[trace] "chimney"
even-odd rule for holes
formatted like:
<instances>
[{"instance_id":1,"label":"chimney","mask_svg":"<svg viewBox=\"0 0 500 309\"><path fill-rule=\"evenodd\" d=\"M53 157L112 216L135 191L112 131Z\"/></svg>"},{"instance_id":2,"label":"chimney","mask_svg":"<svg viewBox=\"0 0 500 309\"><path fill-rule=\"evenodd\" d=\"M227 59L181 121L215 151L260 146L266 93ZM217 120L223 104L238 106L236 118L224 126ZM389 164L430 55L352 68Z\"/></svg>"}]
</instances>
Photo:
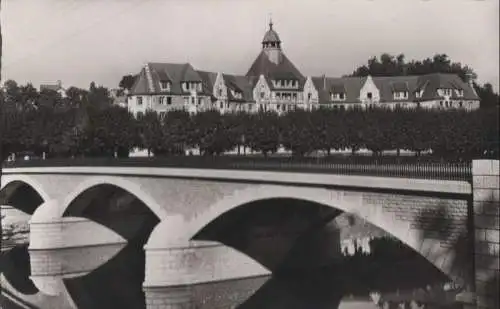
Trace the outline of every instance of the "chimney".
<instances>
[{"instance_id":1,"label":"chimney","mask_svg":"<svg viewBox=\"0 0 500 309\"><path fill-rule=\"evenodd\" d=\"M327 75L323 74L323 90L326 90L326 76Z\"/></svg>"},{"instance_id":2,"label":"chimney","mask_svg":"<svg viewBox=\"0 0 500 309\"><path fill-rule=\"evenodd\" d=\"M61 80L57 80L57 84L58 88L62 88L62 84Z\"/></svg>"}]
</instances>

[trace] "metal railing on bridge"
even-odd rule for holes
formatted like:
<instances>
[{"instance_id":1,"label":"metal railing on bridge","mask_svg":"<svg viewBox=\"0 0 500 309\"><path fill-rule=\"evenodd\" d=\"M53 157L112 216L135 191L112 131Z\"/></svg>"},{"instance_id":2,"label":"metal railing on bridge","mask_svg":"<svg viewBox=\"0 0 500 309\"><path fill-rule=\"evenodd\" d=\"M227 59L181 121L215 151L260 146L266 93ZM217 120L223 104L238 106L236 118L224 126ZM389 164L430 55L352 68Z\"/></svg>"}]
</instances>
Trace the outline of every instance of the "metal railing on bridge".
<instances>
[{"instance_id":1,"label":"metal railing on bridge","mask_svg":"<svg viewBox=\"0 0 500 309\"><path fill-rule=\"evenodd\" d=\"M7 162L2 166L6 168L13 167L43 167L72 166L147 167L162 167L183 168L216 169L251 170L293 172L334 174L341 175L354 175L430 179L471 181L472 175L472 162L449 162L423 157L385 157L351 156L313 157L303 157L299 158L291 157L233 156L224 156L183 156L139 158L86 158L64 159L31 160Z\"/></svg>"}]
</instances>

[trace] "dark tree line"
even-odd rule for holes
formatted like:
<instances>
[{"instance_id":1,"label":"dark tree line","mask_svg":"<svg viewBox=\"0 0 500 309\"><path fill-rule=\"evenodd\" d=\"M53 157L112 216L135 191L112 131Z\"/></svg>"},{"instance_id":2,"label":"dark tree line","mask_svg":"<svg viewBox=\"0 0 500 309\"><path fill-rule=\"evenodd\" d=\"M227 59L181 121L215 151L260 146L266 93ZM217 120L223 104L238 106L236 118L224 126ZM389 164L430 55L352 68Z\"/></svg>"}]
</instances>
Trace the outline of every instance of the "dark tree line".
<instances>
[{"instance_id":1,"label":"dark tree line","mask_svg":"<svg viewBox=\"0 0 500 309\"><path fill-rule=\"evenodd\" d=\"M160 156L171 155L183 155L189 148L198 148L203 155L219 155L236 148L240 150L249 148L267 155L275 153L281 145L291 151L293 156L304 156L320 151L343 150L350 149L354 155L359 149L365 148L372 151L374 156L379 156L386 150L409 150L419 154L424 151L432 150L433 155L443 158L458 159L469 159L481 157L498 157L498 109L481 109L469 112L462 110L389 110L377 108L365 110L357 109L321 109L313 111L293 111L281 116L268 112L254 114L238 113L222 115L215 111L204 112L192 115L182 111L168 112L164 118L154 112L149 112L136 120L126 109L115 106L98 106L86 105L80 106L50 107L42 106L25 110L13 108L3 110L0 128L3 160L9 154L14 152L29 151L49 157L126 157L131 149L138 147Z\"/></svg>"},{"instance_id":2,"label":"dark tree line","mask_svg":"<svg viewBox=\"0 0 500 309\"><path fill-rule=\"evenodd\" d=\"M421 60L416 60L406 61L404 54L400 54L396 56L385 53L377 57L371 57L366 64L359 67L349 76L395 76L418 75L422 75L434 73L446 73L457 74L462 80L467 81L467 76L469 73L474 80L477 76L471 68L458 62L452 62L446 54L437 54L432 57ZM481 100L481 106L484 107L498 106L499 102L499 95L493 91L492 85L488 83L481 85L474 83L474 87Z\"/></svg>"}]
</instances>

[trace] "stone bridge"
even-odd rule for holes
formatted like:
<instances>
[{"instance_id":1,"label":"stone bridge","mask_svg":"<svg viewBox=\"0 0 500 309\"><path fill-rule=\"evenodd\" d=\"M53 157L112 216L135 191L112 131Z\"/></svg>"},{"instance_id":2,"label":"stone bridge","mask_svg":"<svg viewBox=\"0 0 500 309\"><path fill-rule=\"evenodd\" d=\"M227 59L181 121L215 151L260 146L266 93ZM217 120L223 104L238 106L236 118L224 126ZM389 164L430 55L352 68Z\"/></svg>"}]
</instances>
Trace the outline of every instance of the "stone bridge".
<instances>
[{"instance_id":1,"label":"stone bridge","mask_svg":"<svg viewBox=\"0 0 500 309\"><path fill-rule=\"evenodd\" d=\"M145 247L145 276L143 285L148 308L192 308L192 286L267 275L284 270L305 271L334 263L341 256L337 217L344 213L356 215L389 234L417 252L454 281L478 292L471 302L479 307L487 307L489 298L481 293L482 284L498 274L498 235L499 161L479 160L473 162L472 177L469 181L395 177L384 177L306 172L180 168L173 167L81 166L11 167L3 170L0 204L14 207L32 215L30 225L31 278L40 291L48 295L61 293L63 278L82 276L99 267L130 243ZM72 248L106 248L105 259L72 254Z\"/></svg>"}]
</instances>

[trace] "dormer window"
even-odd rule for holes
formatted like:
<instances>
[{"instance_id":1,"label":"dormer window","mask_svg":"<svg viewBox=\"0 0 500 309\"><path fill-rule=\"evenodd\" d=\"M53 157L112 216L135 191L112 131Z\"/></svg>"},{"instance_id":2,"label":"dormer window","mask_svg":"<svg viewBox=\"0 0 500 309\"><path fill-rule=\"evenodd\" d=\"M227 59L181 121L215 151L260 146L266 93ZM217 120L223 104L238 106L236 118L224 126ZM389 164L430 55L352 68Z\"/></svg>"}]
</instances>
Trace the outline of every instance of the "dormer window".
<instances>
[{"instance_id":1,"label":"dormer window","mask_svg":"<svg viewBox=\"0 0 500 309\"><path fill-rule=\"evenodd\" d=\"M415 94L416 99L417 98L421 98L422 94L422 92L420 91L416 91Z\"/></svg>"},{"instance_id":2,"label":"dormer window","mask_svg":"<svg viewBox=\"0 0 500 309\"><path fill-rule=\"evenodd\" d=\"M161 81L160 84L161 90L166 91L170 91L170 83L167 81Z\"/></svg>"},{"instance_id":3,"label":"dormer window","mask_svg":"<svg viewBox=\"0 0 500 309\"><path fill-rule=\"evenodd\" d=\"M456 94L458 97L462 97L464 96L464 92L463 89L456 89Z\"/></svg>"},{"instance_id":4,"label":"dormer window","mask_svg":"<svg viewBox=\"0 0 500 309\"><path fill-rule=\"evenodd\" d=\"M367 95L367 97L370 101L373 97L373 96L372 92L368 92Z\"/></svg>"},{"instance_id":5,"label":"dormer window","mask_svg":"<svg viewBox=\"0 0 500 309\"><path fill-rule=\"evenodd\" d=\"M143 103L143 98L140 96L138 96L137 99L137 105L142 105Z\"/></svg>"},{"instance_id":6,"label":"dormer window","mask_svg":"<svg viewBox=\"0 0 500 309\"><path fill-rule=\"evenodd\" d=\"M334 101L341 101L345 100L345 93L341 92L333 92L335 93L331 93L331 100Z\"/></svg>"},{"instance_id":7,"label":"dormer window","mask_svg":"<svg viewBox=\"0 0 500 309\"><path fill-rule=\"evenodd\" d=\"M440 89L441 95L442 96L451 96L452 94L452 89L444 88L445 89Z\"/></svg>"},{"instance_id":8,"label":"dormer window","mask_svg":"<svg viewBox=\"0 0 500 309\"><path fill-rule=\"evenodd\" d=\"M400 100L407 99L408 97L408 92L406 91L398 91L393 93L394 99Z\"/></svg>"}]
</instances>

